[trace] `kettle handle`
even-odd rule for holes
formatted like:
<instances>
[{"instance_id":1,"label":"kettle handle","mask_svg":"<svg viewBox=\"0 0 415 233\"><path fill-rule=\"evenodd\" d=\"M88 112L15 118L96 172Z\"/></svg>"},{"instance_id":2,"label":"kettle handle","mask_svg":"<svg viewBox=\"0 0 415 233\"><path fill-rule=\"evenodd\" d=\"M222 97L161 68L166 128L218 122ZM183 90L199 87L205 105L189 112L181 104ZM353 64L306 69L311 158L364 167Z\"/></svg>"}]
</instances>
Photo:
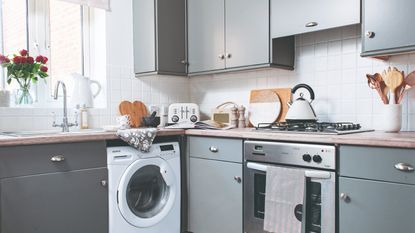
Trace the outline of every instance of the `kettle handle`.
<instances>
[{"instance_id":1,"label":"kettle handle","mask_svg":"<svg viewBox=\"0 0 415 233\"><path fill-rule=\"evenodd\" d=\"M93 85L91 84L95 84L97 87L96 93L93 93L93 98L94 98L101 92L102 88L100 83L94 80L90 80L90 84Z\"/></svg>"},{"instance_id":2,"label":"kettle handle","mask_svg":"<svg viewBox=\"0 0 415 233\"><path fill-rule=\"evenodd\" d=\"M293 86L292 93L293 95L298 89L303 88L307 89L309 91L310 95L310 98L312 102L315 98L315 95L313 90L309 85L305 84L300 84L296 85L294 88Z\"/></svg>"}]
</instances>

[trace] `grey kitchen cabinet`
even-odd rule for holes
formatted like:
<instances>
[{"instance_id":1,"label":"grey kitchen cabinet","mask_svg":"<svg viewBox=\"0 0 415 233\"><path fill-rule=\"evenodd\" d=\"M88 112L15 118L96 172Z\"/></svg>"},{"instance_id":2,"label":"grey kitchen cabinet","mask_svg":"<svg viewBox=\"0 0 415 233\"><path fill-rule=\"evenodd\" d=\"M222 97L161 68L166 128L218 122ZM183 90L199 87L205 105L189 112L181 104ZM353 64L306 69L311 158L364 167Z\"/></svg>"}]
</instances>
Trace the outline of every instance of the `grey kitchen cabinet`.
<instances>
[{"instance_id":1,"label":"grey kitchen cabinet","mask_svg":"<svg viewBox=\"0 0 415 233\"><path fill-rule=\"evenodd\" d=\"M189 145L188 168L188 231L195 233L243 233L243 223L242 174L242 140L199 137L191 137L187 140ZM240 162L234 162L236 156L240 156ZM234 153L227 156L225 155L231 151ZM200 143L206 138L205 144ZM196 147L191 145L196 143ZM210 155L207 151L212 151ZM215 156L218 154L219 159Z\"/></svg>"},{"instance_id":2,"label":"grey kitchen cabinet","mask_svg":"<svg viewBox=\"0 0 415 233\"><path fill-rule=\"evenodd\" d=\"M361 56L383 56L407 52L411 52L415 51L415 32L413 29L413 12L415 8L415 1L409 0L401 0L397 1L389 0L362 0L362 51Z\"/></svg>"},{"instance_id":3,"label":"grey kitchen cabinet","mask_svg":"<svg viewBox=\"0 0 415 233\"><path fill-rule=\"evenodd\" d=\"M278 67L288 69L293 69L294 63L294 38L292 37L281 40L271 40L269 26L270 25L269 0L214 0L210 1L198 0L188 0L188 42L189 64L189 75L194 75L266 67Z\"/></svg>"},{"instance_id":4,"label":"grey kitchen cabinet","mask_svg":"<svg viewBox=\"0 0 415 233\"><path fill-rule=\"evenodd\" d=\"M314 31L338 27L360 23L360 0L315 0L311 1L299 0L292 0L288 1L284 0L271 0L271 32L272 38L276 38L293 35Z\"/></svg>"},{"instance_id":5,"label":"grey kitchen cabinet","mask_svg":"<svg viewBox=\"0 0 415 233\"><path fill-rule=\"evenodd\" d=\"M415 150L411 149L388 148L380 147L346 146L340 146L339 159L340 176L339 181L339 233L366 233L415 232L415 173L413 169L415 164Z\"/></svg>"},{"instance_id":6,"label":"grey kitchen cabinet","mask_svg":"<svg viewBox=\"0 0 415 233\"><path fill-rule=\"evenodd\" d=\"M108 192L106 184L108 174L106 166L106 145L104 141L96 141L94 142L86 142L7 147L0 147L0 232L5 233L23 232L28 233L56 233L77 232L81 233L100 232L108 232Z\"/></svg>"},{"instance_id":7,"label":"grey kitchen cabinet","mask_svg":"<svg viewBox=\"0 0 415 233\"><path fill-rule=\"evenodd\" d=\"M340 177L339 182L339 193L343 194L346 201L341 200L339 204L339 233L380 233L403 232L415 232L415 185L411 185L359 179L352 178Z\"/></svg>"},{"instance_id":8,"label":"grey kitchen cabinet","mask_svg":"<svg viewBox=\"0 0 415 233\"><path fill-rule=\"evenodd\" d=\"M176 75L186 75L187 71L186 44L186 0L132 0L133 8L133 25L134 47L134 68L137 75L159 74Z\"/></svg>"}]
</instances>

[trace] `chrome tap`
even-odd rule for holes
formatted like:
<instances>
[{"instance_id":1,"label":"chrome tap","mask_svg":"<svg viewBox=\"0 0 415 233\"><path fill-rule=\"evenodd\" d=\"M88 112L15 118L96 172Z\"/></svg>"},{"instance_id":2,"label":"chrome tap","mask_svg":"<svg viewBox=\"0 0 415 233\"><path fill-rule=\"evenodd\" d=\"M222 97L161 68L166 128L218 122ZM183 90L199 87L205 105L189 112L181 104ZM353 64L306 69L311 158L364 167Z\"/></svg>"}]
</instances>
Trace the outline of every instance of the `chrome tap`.
<instances>
[{"instance_id":1,"label":"chrome tap","mask_svg":"<svg viewBox=\"0 0 415 233\"><path fill-rule=\"evenodd\" d=\"M56 100L58 99L59 87L60 86L62 86L64 100L63 101L63 119L61 124L56 124L54 120L53 125L53 127L60 127L62 128L62 132L69 132L69 127L78 126L78 124L77 122L73 123L69 123L68 121L67 104L67 95L66 86L64 82L60 81L58 81L55 87L54 92L54 99Z\"/></svg>"}]
</instances>

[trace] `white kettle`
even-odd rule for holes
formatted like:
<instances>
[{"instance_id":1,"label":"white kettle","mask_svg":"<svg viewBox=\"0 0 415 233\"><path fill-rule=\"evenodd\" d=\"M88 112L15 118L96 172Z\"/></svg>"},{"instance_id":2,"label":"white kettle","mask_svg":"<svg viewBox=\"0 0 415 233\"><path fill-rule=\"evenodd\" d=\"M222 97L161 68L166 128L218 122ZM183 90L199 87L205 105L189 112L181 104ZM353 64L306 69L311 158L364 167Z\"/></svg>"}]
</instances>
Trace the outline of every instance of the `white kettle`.
<instances>
[{"instance_id":1,"label":"white kettle","mask_svg":"<svg viewBox=\"0 0 415 233\"><path fill-rule=\"evenodd\" d=\"M299 98L298 98L294 101L291 103L286 103L289 105L289 109L286 116L286 121L289 122L315 122L317 121L317 117L313 108L311 104L315 97L313 89L309 86L305 84L297 84L292 90L292 94L293 94L299 89L305 89L309 92L310 96L310 100L306 100L304 97L304 93L301 93Z\"/></svg>"},{"instance_id":2,"label":"white kettle","mask_svg":"<svg viewBox=\"0 0 415 233\"><path fill-rule=\"evenodd\" d=\"M89 78L77 73L73 73L72 76L74 80L75 85L74 86L73 92L71 100L71 105L75 107L80 106L89 107L89 108L93 107L93 99L97 97L101 91L102 88L99 82L92 80L89 79ZM96 86L96 90L94 94L91 89L92 84Z\"/></svg>"}]
</instances>

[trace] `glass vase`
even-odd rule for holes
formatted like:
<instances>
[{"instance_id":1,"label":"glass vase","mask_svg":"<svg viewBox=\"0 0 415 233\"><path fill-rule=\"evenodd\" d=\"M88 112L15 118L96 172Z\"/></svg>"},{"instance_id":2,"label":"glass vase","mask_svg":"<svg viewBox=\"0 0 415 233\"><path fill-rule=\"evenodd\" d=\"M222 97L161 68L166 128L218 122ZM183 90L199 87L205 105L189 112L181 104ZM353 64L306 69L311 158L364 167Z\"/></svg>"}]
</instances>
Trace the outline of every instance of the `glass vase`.
<instances>
[{"instance_id":1,"label":"glass vase","mask_svg":"<svg viewBox=\"0 0 415 233\"><path fill-rule=\"evenodd\" d=\"M30 92L30 84L25 84L27 85L20 85L20 89L17 90L16 99L16 104L19 105L29 105L33 104L33 99Z\"/></svg>"}]
</instances>

